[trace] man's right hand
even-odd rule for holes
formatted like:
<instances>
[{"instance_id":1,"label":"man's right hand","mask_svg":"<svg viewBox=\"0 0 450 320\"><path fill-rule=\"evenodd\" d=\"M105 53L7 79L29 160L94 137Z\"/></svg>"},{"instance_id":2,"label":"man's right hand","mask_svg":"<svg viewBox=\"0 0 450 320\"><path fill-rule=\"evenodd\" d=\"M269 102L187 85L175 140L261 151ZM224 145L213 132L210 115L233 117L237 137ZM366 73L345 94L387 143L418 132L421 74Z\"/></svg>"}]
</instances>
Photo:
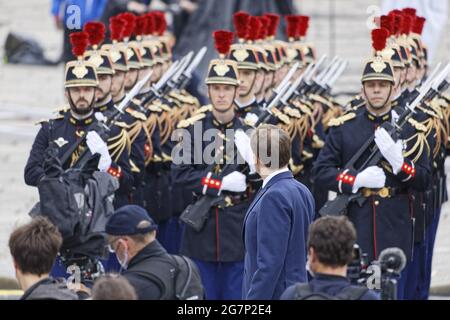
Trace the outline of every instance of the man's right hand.
<instances>
[{"instance_id":1,"label":"man's right hand","mask_svg":"<svg viewBox=\"0 0 450 320\"><path fill-rule=\"evenodd\" d=\"M363 187L370 188L381 188L385 186L386 176L382 168L375 166L371 166L356 175L355 181L353 185L353 190L352 188L353 194L357 192L359 188Z\"/></svg>"}]
</instances>

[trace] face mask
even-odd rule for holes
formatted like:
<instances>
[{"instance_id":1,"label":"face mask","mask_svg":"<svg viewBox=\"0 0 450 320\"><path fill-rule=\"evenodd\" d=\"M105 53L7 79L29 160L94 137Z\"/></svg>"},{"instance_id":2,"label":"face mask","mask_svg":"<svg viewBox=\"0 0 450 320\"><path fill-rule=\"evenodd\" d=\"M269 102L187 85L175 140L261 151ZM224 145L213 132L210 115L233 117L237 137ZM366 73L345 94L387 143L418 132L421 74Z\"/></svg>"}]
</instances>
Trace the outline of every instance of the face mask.
<instances>
[{"instance_id":1,"label":"face mask","mask_svg":"<svg viewBox=\"0 0 450 320\"><path fill-rule=\"evenodd\" d=\"M119 273L127 269L128 265L128 251L126 248L124 251L124 258L122 261L119 257L119 253L118 255L116 251L116 256L119 263L121 267L119 271Z\"/></svg>"}]
</instances>

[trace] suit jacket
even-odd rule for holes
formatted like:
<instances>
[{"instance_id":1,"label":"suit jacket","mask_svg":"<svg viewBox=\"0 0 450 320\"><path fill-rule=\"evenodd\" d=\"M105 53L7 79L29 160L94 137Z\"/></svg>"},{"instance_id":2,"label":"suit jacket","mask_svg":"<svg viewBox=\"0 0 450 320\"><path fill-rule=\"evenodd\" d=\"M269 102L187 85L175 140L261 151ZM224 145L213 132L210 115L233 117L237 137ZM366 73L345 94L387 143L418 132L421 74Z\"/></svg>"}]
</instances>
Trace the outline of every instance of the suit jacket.
<instances>
[{"instance_id":1,"label":"suit jacket","mask_svg":"<svg viewBox=\"0 0 450 320\"><path fill-rule=\"evenodd\" d=\"M307 282L306 263L307 251L306 247L308 228L314 217L314 200L309 190L302 184L295 180L290 171L280 173L271 178L265 187L261 189L250 206L245 217L243 234L245 246L245 263L243 287L243 299L278 299L287 287L297 282Z\"/></svg>"}]
</instances>

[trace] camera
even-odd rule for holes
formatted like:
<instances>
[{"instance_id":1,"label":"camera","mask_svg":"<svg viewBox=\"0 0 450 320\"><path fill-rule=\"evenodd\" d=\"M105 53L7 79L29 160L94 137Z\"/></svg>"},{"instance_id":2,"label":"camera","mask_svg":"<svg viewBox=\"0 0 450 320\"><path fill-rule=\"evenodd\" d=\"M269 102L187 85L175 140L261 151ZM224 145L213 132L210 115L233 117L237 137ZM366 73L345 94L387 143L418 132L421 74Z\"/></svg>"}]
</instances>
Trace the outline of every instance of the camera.
<instances>
[{"instance_id":1,"label":"camera","mask_svg":"<svg viewBox=\"0 0 450 320\"><path fill-rule=\"evenodd\" d=\"M406 257L403 251L398 248L385 248L380 254L378 260L369 263L367 254L363 253L359 246L355 243L353 250L353 260L348 266L347 277L353 285L362 285L379 292L382 300L397 300L397 282L400 277L400 273L404 268L406 264Z\"/></svg>"}]
</instances>

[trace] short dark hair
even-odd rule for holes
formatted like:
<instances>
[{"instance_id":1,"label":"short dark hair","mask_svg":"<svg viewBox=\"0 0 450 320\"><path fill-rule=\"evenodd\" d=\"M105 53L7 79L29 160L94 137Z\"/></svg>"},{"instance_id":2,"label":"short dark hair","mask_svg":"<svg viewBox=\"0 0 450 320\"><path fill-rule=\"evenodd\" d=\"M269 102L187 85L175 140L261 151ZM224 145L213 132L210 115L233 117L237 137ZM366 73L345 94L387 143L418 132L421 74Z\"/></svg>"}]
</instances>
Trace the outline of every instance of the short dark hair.
<instances>
[{"instance_id":1,"label":"short dark hair","mask_svg":"<svg viewBox=\"0 0 450 320\"><path fill-rule=\"evenodd\" d=\"M50 273L52 267L63 241L62 237L57 227L50 222L46 217L36 217L31 222L16 229L11 235L9 241L9 246L11 254L14 260L21 272L40 276L44 274Z\"/></svg>"},{"instance_id":2,"label":"short dark hair","mask_svg":"<svg viewBox=\"0 0 450 320\"><path fill-rule=\"evenodd\" d=\"M352 260L353 249L356 239L356 231L352 223L345 216L337 217L328 217L330 216L320 218L310 225L309 229L308 248L313 248L315 253L322 264L332 267L340 267L349 264Z\"/></svg>"},{"instance_id":3,"label":"short dark hair","mask_svg":"<svg viewBox=\"0 0 450 320\"><path fill-rule=\"evenodd\" d=\"M278 169L287 166L291 157L291 140L288 134L282 129L274 125L267 124L263 124L255 130L251 137L251 147L255 157L261 161L265 166L274 169Z\"/></svg>"},{"instance_id":4,"label":"short dark hair","mask_svg":"<svg viewBox=\"0 0 450 320\"><path fill-rule=\"evenodd\" d=\"M137 295L133 287L126 278L120 275L116 274L106 274L98 279L95 283L92 289L92 300L137 300Z\"/></svg>"}]
</instances>

